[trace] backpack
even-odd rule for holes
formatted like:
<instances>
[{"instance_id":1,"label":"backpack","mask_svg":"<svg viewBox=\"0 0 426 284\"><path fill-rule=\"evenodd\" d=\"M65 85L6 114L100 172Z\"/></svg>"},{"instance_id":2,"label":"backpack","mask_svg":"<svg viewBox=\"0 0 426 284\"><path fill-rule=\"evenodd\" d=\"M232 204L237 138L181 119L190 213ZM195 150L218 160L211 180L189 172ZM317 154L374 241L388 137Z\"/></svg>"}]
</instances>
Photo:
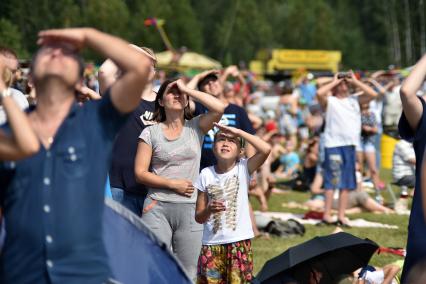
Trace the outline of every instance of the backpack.
<instances>
[{"instance_id":1,"label":"backpack","mask_svg":"<svg viewBox=\"0 0 426 284\"><path fill-rule=\"evenodd\" d=\"M286 220L288 221L274 220L272 221L266 226L265 231L272 235L285 238L293 236L303 236L306 230L304 225L297 221L293 219Z\"/></svg>"}]
</instances>

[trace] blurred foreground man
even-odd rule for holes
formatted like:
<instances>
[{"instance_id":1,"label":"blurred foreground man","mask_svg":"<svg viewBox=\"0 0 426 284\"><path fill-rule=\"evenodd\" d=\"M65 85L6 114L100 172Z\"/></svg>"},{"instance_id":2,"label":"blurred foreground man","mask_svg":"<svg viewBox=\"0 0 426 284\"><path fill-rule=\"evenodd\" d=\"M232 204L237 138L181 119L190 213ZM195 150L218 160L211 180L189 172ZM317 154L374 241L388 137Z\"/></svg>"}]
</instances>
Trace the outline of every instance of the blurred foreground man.
<instances>
[{"instance_id":1,"label":"blurred foreground man","mask_svg":"<svg viewBox=\"0 0 426 284\"><path fill-rule=\"evenodd\" d=\"M102 238L102 213L104 205L104 188L113 140L121 125L126 121L127 115L137 107L150 69L149 59L122 40L89 28L51 30L40 32L38 43L41 47L34 57L31 68L31 77L35 87L38 99L37 107L30 111L29 116L32 126L43 146L36 155L17 163L4 163L0 169L0 181L1 205L4 211L6 230L6 240L0 260L0 283L108 283L112 281L106 253ZM89 102L81 106L76 103L74 90L81 85L84 65L77 52L86 45L114 62L124 73L106 92L101 100Z\"/></svg>"}]
</instances>

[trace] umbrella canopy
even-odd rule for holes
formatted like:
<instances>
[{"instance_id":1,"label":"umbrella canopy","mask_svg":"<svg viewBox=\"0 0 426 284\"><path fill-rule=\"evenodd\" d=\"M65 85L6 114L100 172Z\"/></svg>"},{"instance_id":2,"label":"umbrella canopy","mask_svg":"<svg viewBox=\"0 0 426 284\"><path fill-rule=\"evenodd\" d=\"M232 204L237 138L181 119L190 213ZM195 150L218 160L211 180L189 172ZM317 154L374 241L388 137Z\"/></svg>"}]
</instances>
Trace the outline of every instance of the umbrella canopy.
<instances>
[{"instance_id":1,"label":"umbrella canopy","mask_svg":"<svg viewBox=\"0 0 426 284\"><path fill-rule=\"evenodd\" d=\"M332 283L338 280L340 276L352 273L357 269L367 265L371 257L378 248L376 243L368 239L361 239L345 232L342 232L321 237L316 237L299 245L290 248L280 255L266 262L262 269L256 277L260 283L282 283L282 278L290 276L298 280L295 272L303 269L309 273L313 262L320 263L319 267L314 268L321 271L323 275L320 283Z\"/></svg>"},{"instance_id":2,"label":"umbrella canopy","mask_svg":"<svg viewBox=\"0 0 426 284\"><path fill-rule=\"evenodd\" d=\"M183 54L175 53L171 51L163 51L165 52L156 53L157 63L159 67L171 68L182 69L200 69L204 70L211 69L221 68L221 63L211 58L201 54L193 52L184 52Z\"/></svg>"},{"instance_id":3,"label":"umbrella canopy","mask_svg":"<svg viewBox=\"0 0 426 284\"><path fill-rule=\"evenodd\" d=\"M192 283L177 259L171 254L169 249L155 237L151 231L145 226L141 219L118 203L107 197L104 213L103 224L103 234L105 246L109 257L109 263L113 274L113 278L119 282L128 284L137 283Z\"/></svg>"}]
</instances>

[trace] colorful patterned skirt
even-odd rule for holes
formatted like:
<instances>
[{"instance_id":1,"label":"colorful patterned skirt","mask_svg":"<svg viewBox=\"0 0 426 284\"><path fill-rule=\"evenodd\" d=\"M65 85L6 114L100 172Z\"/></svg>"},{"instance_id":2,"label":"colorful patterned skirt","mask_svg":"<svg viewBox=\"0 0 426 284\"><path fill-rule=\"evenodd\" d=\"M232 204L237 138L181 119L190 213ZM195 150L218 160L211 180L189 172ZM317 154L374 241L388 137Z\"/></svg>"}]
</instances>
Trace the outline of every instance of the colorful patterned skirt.
<instances>
[{"instance_id":1,"label":"colorful patterned skirt","mask_svg":"<svg viewBox=\"0 0 426 284\"><path fill-rule=\"evenodd\" d=\"M199 256L197 270L197 284L213 283L215 284L236 283L250 283L253 277L253 257L250 240L244 240L242 241L227 244L215 245L203 245Z\"/></svg>"}]
</instances>

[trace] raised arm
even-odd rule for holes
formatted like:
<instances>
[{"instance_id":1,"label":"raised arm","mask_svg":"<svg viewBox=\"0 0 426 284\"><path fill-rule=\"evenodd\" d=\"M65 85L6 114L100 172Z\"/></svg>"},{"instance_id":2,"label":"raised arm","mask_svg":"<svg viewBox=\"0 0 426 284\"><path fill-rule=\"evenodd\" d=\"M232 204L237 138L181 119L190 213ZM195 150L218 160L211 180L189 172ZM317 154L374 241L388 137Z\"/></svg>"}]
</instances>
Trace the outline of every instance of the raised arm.
<instances>
[{"instance_id":1,"label":"raised arm","mask_svg":"<svg viewBox=\"0 0 426 284\"><path fill-rule=\"evenodd\" d=\"M374 79L373 78L369 78L368 77L367 82L369 82L378 90L379 94L379 95L383 96L387 92L390 87L390 85L388 84L385 86L383 86L378 82Z\"/></svg>"},{"instance_id":2,"label":"raised arm","mask_svg":"<svg viewBox=\"0 0 426 284\"><path fill-rule=\"evenodd\" d=\"M0 159L5 160L14 160L21 159L36 153L39 149L39 142L25 114L21 110L10 95L11 94L3 80L3 75L6 70L6 66L2 59L0 59L0 105L3 105L4 110L8 119L8 122L11 129L11 137L0 131Z\"/></svg>"},{"instance_id":3,"label":"raised arm","mask_svg":"<svg viewBox=\"0 0 426 284\"><path fill-rule=\"evenodd\" d=\"M208 70L197 74L187 83L187 87L191 89L197 89L197 86L200 81L204 78L210 74L213 74L218 75L219 73L219 71L217 70Z\"/></svg>"},{"instance_id":4,"label":"raised arm","mask_svg":"<svg viewBox=\"0 0 426 284\"><path fill-rule=\"evenodd\" d=\"M246 83L245 79L243 75L240 71L237 66L233 65L229 66L228 66L220 76L219 79L222 85L224 85L227 80L229 76L235 77L240 83L243 87Z\"/></svg>"},{"instance_id":5,"label":"raised arm","mask_svg":"<svg viewBox=\"0 0 426 284\"><path fill-rule=\"evenodd\" d=\"M325 84L317 90L317 97L320 104L323 108L324 109L326 109L327 105L327 99L333 89L341 83L343 79L338 79L337 76L337 72L334 76L334 79L330 82L326 84Z\"/></svg>"},{"instance_id":6,"label":"raised arm","mask_svg":"<svg viewBox=\"0 0 426 284\"><path fill-rule=\"evenodd\" d=\"M215 125L222 131L226 133L227 132L242 138L246 141L251 145L252 145L256 152L253 156L248 159L248 168L250 175L255 171L262 165L269 155L271 151L271 147L269 143L266 142L260 138L254 135L252 135L240 129L232 127L222 125L215 123Z\"/></svg>"},{"instance_id":7,"label":"raised arm","mask_svg":"<svg viewBox=\"0 0 426 284\"><path fill-rule=\"evenodd\" d=\"M102 98L100 94L86 86L80 85L76 87L76 91L77 91L82 100L98 100Z\"/></svg>"},{"instance_id":8,"label":"raised arm","mask_svg":"<svg viewBox=\"0 0 426 284\"><path fill-rule=\"evenodd\" d=\"M189 95L188 96L204 105L209 111L205 114L200 115L199 125L201 130L206 133L213 127L213 123L218 122L221 118L224 112L226 106L223 102L213 96L203 92L192 89L186 86L180 78L176 83L180 91L181 91Z\"/></svg>"},{"instance_id":9,"label":"raised arm","mask_svg":"<svg viewBox=\"0 0 426 284\"><path fill-rule=\"evenodd\" d=\"M400 91L400 95L404 113L410 126L411 126L412 130L416 130L421 117L423 113L422 105L419 99L416 94L423 82L425 78L426 72L426 54L417 63L414 67L409 75L403 83Z\"/></svg>"},{"instance_id":10,"label":"raised arm","mask_svg":"<svg viewBox=\"0 0 426 284\"><path fill-rule=\"evenodd\" d=\"M24 112L23 113L10 95L2 99L2 103L5 111L8 118L8 122L12 131L12 137L8 137L4 134L0 134L0 158L8 160L18 160L34 154L38 151L40 146L37 137L32 129Z\"/></svg>"},{"instance_id":11,"label":"raised arm","mask_svg":"<svg viewBox=\"0 0 426 284\"><path fill-rule=\"evenodd\" d=\"M135 175L137 182L145 185L149 187L156 188L168 189L186 197L191 197L194 190L191 180L187 180L169 179L155 174L150 172L149 167L151 162L152 152L152 147L142 140L139 142L135 162Z\"/></svg>"},{"instance_id":12,"label":"raised arm","mask_svg":"<svg viewBox=\"0 0 426 284\"><path fill-rule=\"evenodd\" d=\"M236 99L237 98L243 102L243 97L246 85L246 81L243 74L238 68L238 67L234 65L230 65L232 66L227 67L223 73L219 78L220 81L223 86L225 86L225 84L229 76L231 76L235 78L239 81L240 85L239 91L235 95Z\"/></svg>"},{"instance_id":13,"label":"raised arm","mask_svg":"<svg viewBox=\"0 0 426 284\"><path fill-rule=\"evenodd\" d=\"M358 87L363 93L363 94L359 96L359 102L360 104L367 103L372 100L376 98L378 94L375 90L366 84L361 81L357 79L353 72L352 71L348 74L350 74L350 78L345 79L350 83L356 87Z\"/></svg>"},{"instance_id":14,"label":"raised arm","mask_svg":"<svg viewBox=\"0 0 426 284\"><path fill-rule=\"evenodd\" d=\"M98 52L107 58L110 58L118 67L121 71L121 75L111 87L111 99L115 107L122 113L128 113L134 110L138 105L140 101L140 95L145 87L150 69L150 62L148 58L130 46L128 43L121 39L101 32L91 28L75 28L71 29L51 30L39 32L39 44L43 44L50 41L65 41L72 44L77 48L81 48L87 46Z\"/></svg>"},{"instance_id":15,"label":"raised arm","mask_svg":"<svg viewBox=\"0 0 426 284\"><path fill-rule=\"evenodd\" d=\"M16 160L24 158L37 152L40 146L37 137L32 129L26 116L18 106L10 95L10 91L8 91L3 81L3 73L6 67L0 58L0 93L2 94L0 97L0 104L3 105L12 133L11 137L0 131L0 159L5 160Z\"/></svg>"},{"instance_id":16,"label":"raised arm","mask_svg":"<svg viewBox=\"0 0 426 284\"><path fill-rule=\"evenodd\" d=\"M217 70L209 70L199 73L192 77L192 79L188 82L186 86L190 89L197 90L197 86L200 81L208 75L211 74L219 74L219 71ZM193 99L190 99L190 107L191 113L194 113L195 111L196 107L195 103Z\"/></svg>"}]
</instances>

